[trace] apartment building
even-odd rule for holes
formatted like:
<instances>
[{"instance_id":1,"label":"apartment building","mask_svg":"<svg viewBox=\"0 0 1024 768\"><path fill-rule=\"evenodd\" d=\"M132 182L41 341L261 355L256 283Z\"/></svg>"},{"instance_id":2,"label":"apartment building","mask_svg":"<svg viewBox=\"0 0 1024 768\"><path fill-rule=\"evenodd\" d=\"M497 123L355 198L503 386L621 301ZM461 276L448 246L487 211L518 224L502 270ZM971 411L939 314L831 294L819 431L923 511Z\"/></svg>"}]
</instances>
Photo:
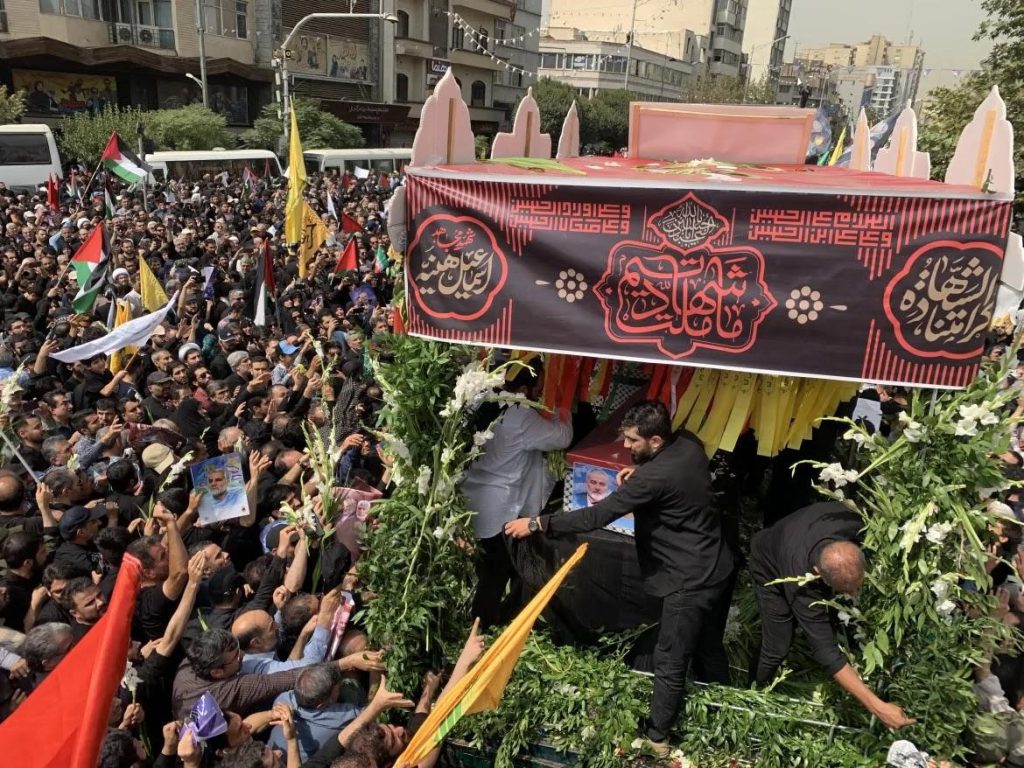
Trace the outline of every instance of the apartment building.
<instances>
[{"instance_id":1,"label":"apartment building","mask_svg":"<svg viewBox=\"0 0 1024 768\"><path fill-rule=\"evenodd\" d=\"M396 11L399 20L395 33L395 73L394 102L408 107L408 115L391 136L393 146L412 142L423 103L440 77L451 67L469 106L474 134L491 135L510 126L514 108L536 76L539 60L539 26L541 10L540 0L426 0L397 0Z\"/></svg>"},{"instance_id":2,"label":"apartment building","mask_svg":"<svg viewBox=\"0 0 1024 768\"><path fill-rule=\"evenodd\" d=\"M769 81L777 84L781 73L792 4L792 0L748 0L746 20L742 41L742 49L746 62L745 76L752 82Z\"/></svg>"},{"instance_id":3,"label":"apartment building","mask_svg":"<svg viewBox=\"0 0 1024 768\"><path fill-rule=\"evenodd\" d=\"M540 76L553 78L571 85L582 98L592 98L598 91L622 89L626 86L626 73L629 72L628 89L644 101L681 101L694 76L695 64L635 45L629 46L619 42L592 40L577 29L548 28L540 43L541 59Z\"/></svg>"},{"instance_id":4,"label":"apartment building","mask_svg":"<svg viewBox=\"0 0 1024 768\"><path fill-rule=\"evenodd\" d=\"M702 61L713 75L740 76L743 59L743 41L749 0L637 0L613 6L595 3L591 0L550 0L548 28L576 28L595 40L594 33L613 33L616 42L625 43L632 29L634 42L647 50L684 61ZM693 49L687 51L687 42Z\"/></svg>"},{"instance_id":5,"label":"apartment building","mask_svg":"<svg viewBox=\"0 0 1024 768\"><path fill-rule=\"evenodd\" d=\"M202 101L201 89L185 74L200 74L197 9L201 14L205 33L209 106L225 115L230 125L248 126L271 96L272 70L257 63L254 3L243 0L117 0L1 0L0 10L0 80L7 86L28 91L28 119L54 121L71 112L100 109L106 104L134 105L149 108L169 108Z\"/></svg>"},{"instance_id":6,"label":"apartment building","mask_svg":"<svg viewBox=\"0 0 1024 768\"><path fill-rule=\"evenodd\" d=\"M826 46L801 47L797 53L797 59L807 61L820 61L842 73L845 79L861 76L866 79L860 86L850 85L847 91L860 93L861 97L854 105L863 100L863 93L866 89L870 94L864 106L871 106L885 114L892 112L900 105L917 98L926 53L921 47L910 43L893 43L881 35L873 35L870 40L858 44L832 43Z\"/></svg>"}]
</instances>

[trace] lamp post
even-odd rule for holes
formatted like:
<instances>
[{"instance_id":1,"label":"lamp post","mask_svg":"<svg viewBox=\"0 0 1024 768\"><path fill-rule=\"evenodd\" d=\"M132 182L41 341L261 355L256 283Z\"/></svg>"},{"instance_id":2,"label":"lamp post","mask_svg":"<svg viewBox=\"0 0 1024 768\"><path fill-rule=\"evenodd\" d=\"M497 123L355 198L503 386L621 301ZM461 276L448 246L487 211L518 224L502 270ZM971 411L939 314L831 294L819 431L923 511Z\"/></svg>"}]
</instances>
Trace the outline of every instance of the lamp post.
<instances>
[{"instance_id":1,"label":"lamp post","mask_svg":"<svg viewBox=\"0 0 1024 768\"><path fill-rule=\"evenodd\" d=\"M200 73L200 84L202 95L203 106L208 108L207 67L205 45L205 19L202 4L202 0L196 0L195 6L199 53ZM191 79L196 80L193 76L187 75Z\"/></svg>"},{"instance_id":2,"label":"lamp post","mask_svg":"<svg viewBox=\"0 0 1024 768\"><path fill-rule=\"evenodd\" d=\"M751 71L753 64L753 55L756 50L766 47L773 47L778 43L787 40L791 35L787 34L768 43L764 43L759 45L753 46L748 57L747 70L744 87L743 99L743 103L747 103L748 99L751 76Z\"/></svg>"},{"instance_id":3,"label":"lamp post","mask_svg":"<svg viewBox=\"0 0 1024 768\"><path fill-rule=\"evenodd\" d=\"M289 55L288 46L298 31L310 21L337 19L380 19L393 24L398 24L398 17L392 13L353 13L339 12L337 13L315 13L307 15L298 21L285 38L280 49L281 86L282 100L282 115L285 139L289 139L291 109L289 88L288 61Z\"/></svg>"},{"instance_id":4,"label":"lamp post","mask_svg":"<svg viewBox=\"0 0 1024 768\"><path fill-rule=\"evenodd\" d=\"M637 5L637 0L633 0L631 25L629 35L627 41L626 68L624 82L624 90L628 92L629 88L631 61L631 57L633 41L635 34L635 28Z\"/></svg>"},{"instance_id":5,"label":"lamp post","mask_svg":"<svg viewBox=\"0 0 1024 768\"><path fill-rule=\"evenodd\" d=\"M201 95L204 106L207 106L208 102L206 84L203 80L190 73L185 73L185 77L197 84L201 90Z\"/></svg>"}]
</instances>

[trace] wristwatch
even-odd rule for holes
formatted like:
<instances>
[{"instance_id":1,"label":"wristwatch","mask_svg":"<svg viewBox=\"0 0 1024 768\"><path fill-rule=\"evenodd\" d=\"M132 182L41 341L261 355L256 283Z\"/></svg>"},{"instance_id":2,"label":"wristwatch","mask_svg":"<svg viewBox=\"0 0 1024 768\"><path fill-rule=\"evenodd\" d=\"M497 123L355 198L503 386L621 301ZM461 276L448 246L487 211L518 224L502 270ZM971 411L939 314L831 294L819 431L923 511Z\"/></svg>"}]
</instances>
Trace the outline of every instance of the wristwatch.
<instances>
[{"instance_id":1,"label":"wristwatch","mask_svg":"<svg viewBox=\"0 0 1024 768\"><path fill-rule=\"evenodd\" d=\"M541 531L541 527L538 516L529 518L528 529L531 534Z\"/></svg>"}]
</instances>

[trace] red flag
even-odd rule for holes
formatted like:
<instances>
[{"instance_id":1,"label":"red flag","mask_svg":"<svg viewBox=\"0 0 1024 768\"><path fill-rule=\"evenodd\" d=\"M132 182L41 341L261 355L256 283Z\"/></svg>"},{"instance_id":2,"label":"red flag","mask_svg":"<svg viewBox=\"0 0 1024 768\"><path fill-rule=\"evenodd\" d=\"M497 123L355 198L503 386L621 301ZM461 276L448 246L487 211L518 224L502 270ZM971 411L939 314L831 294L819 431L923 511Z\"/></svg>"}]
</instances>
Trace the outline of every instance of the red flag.
<instances>
[{"instance_id":1,"label":"red flag","mask_svg":"<svg viewBox=\"0 0 1024 768\"><path fill-rule=\"evenodd\" d=\"M390 182L389 178L386 173L381 173L378 180L378 187L382 189L390 189Z\"/></svg>"},{"instance_id":2,"label":"red flag","mask_svg":"<svg viewBox=\"0 0 1024 768\"><path fill-rule=\"evenodd\" d=\"M56 177L50 174L47 181L47 201L49 208L53 211L59 210L59 194L58 185Z\"/></svg>"},{"instance_id":3,"label":"red flag","mask_svg":"<svg viewBox=\"0 0 1024 768\"><path fill-rule=\"evenodd\" d=\"M347 192L353 184L352 179L347 170L345 170L342 175L340 182L343 190Z\"/></svg>"},{"instance_id":4,"label":"red flag","mask_svg":"<svg viewBox=\"0 0 1024 768\"><path fill-rule=\"evenodd\" d=\"M0 754L19 756L16 762L22 768L92 768L96 765L105 735L112 702L125 672L132 620L141 577L141 563L130 555L124 555L110 604L105 614L46 678L0 727Z\"/></svg>"},{"instance_id":5,"label":"red flag","mask_svg":"<svg viewBox=\"0 0 1024 768\"><path fill-rule=\"evenodd\" d=\"M362 227L356 220L346 213L342 213L341 224L343 233L358 233L363 231Z\"/></svg>"},{"instance_id":6,"label":"red flag","mask_svg":"<svg viewBox=\"0 0 1024 768\"><path fill-rule=\"evenodd\" d=\"M335 272L354 271L358 271L358 258L355 237L349 239L335 267Z\"/></svg>"},{"instance_id":7,"label":"red flag","mask_svg":"<svg viewBox=\"0 0 1024 768\"><path fill-rule=\"evenodd\" d=\"M401 309L396 306L393 308L392 323L392 331L394 335L406 335L407 333L405 322L402 316Z\"/></svg>"}]
</instances>

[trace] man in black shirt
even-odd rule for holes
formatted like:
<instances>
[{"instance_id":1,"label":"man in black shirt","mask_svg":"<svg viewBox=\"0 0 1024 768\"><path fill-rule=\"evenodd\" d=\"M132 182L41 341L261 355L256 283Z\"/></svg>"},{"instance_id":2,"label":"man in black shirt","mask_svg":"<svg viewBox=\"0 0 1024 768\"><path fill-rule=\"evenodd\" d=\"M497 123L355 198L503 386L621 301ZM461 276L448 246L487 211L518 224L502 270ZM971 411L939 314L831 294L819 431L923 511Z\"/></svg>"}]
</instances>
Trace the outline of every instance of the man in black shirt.
<instances>
[{"instance_id":1,"label":"man in black shirt","mask_svg":"<svg viewBox=\"0 0 1024 768\"><path fill-rule=\"evenodd\" d=\"M170 399L172 379L167 373L158 370L147 375L146 384L149 394L142 402L142 408L152 422L161 419L168 419L174 414Z\"/></svg>"},{"instance_id":2,"label":"man in black shirt","mask_svg":"<svg viewBox=\"0 0 1024 768\"><path fill-rule=\"evenodd\" d=\"M670 750L666 740L680 711L690 659L697 659L707 682L729 683L728 666L722 639L734 575L733 556L723 538L719 516L712 506L711 479L705 450L697 438L688 433L673 434L667 409L659 402L643 402L628 411L620 424L625 448L629 449L636 466L620 472L620 489L593 506L556 515L517 519L505 525L505 533L517 539L537 532L552 535L598 529L630 512L634 515L636 548L646 592L663 600L658 639L654 657L655 684L646 735L653 750L666 757Z\"/></svg>"},{"instance_id":3,"label":"man in black shirt","mask_svg":"<svg viewBox=\"0 0 1024 768\"><path fill-rule=\"evenodd\" d=\"M39 578L48 558L48 551L41 535L17 530L9 535L3 545L3 558L7 565L7 572L0 586L6 587L8 598L7 604L0 614L3 618L5 626L24 633L24 620L30 606L32 592L39 584Z\"/></svg>"},{"instance_id":4,"label":"man in black shirt","mask_svg":"<svg viewBox=\"0 0 1024 768\"><path fill-rule=\"evenodd\" d=\"M144 643L162 636L188 581L188 554L180 533L175 515L158 502L153 510L153 517L165 527L166 533L162 540L157 536L148 537L132 542L127 549L127 553L138 559L142 566L142 583L136 602L133 626L133 636ZM193 512L199 506L199 494L191 494L189 511Z\"/></svg>"},{"instance_id":5,"label":"man in black shirt","mask_svg":"<svg viewBox=\"0 0 1024 768\"><path fill-rule=\"evenodd\" d=\"M102 572L101 559L93 541L101 526L100 521L106 517L106 507L100 503L91 509L81 506L73 506L64 512L59 524L60 535L65 540L57 549L54 556L54 563L66 563L86 572Z\"/></svg>"},{"instance_id":6,"label":"man in black shirt","mask_svg":"<svg viewBox=\"0 0 1024 768\"><path fill-rule=\"evenodd\" d=\"M803 630L815 659L840 685L889 728L900 728L914 723L897 705L883 702L867 687L839 649L835 641L829 611L820 601L833 599L835 593L857 594L863 581L865 567L863 553L859 546L863 524L861 517L838 502L824 502L810 505L789 515L770 527L755 534L751 543L750 570L757 596L762 623L761 648L754 677L758 686L770 683L789 650L795 624ZM775 580L800 577L811 573L820 577L803 585L792 582L770 585Z\"/></svg>"},{"instance_id":7,"label":"man in black shirt","mask_svg":"<svg viewBox=\"0 0 1024 768\"><path fill-rule=\"evenodd\" d=\"M85 635L105 613L107 605L98 586L93 583L91 577L80 577L73 580L67 584L61 599L64 607L68 612L72 620L70 624L73 637L76 643L82 639Z\"/></svg>"}]
</instances>

